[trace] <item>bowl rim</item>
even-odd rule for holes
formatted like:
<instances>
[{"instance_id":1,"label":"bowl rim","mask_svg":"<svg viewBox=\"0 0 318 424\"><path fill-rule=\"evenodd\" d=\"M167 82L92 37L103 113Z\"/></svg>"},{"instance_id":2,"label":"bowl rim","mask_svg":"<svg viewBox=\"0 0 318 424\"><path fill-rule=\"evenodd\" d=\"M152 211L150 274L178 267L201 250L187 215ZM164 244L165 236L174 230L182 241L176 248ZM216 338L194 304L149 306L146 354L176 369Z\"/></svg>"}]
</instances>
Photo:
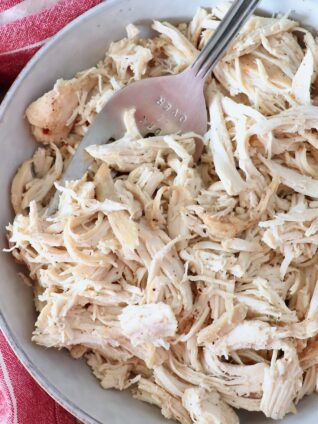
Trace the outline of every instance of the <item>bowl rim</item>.
<instances>
[{"instance_id":1,"label":"bowl rim","mask_svg":"<svg viewBox=\"0 0 318 424\"><path fill-rule=\"evenodd\" d=\"M74 416L83 422L89 424L103 424L94 418L73 402L51 383L47 377L40 371L32 360L19 343L17 339L11 330L9 324L0 309L0 328L7 341L23 366L39 385L43 389L60 405ZM107 0L107 2L103 2L95 6L73 20L53 36L45 45L40 48L21 71L9 89L0 105L0 130L3 123L3 119L7 109L11 103L16 93L25 79L30 73L35 65L39 62L44 54L57 42L63 38L65 34L71 31L80 23L89 19L93 16L99 14L101 9L111 9L116 4L124 3L127 0Z\"/></svg>"}]
</instances>

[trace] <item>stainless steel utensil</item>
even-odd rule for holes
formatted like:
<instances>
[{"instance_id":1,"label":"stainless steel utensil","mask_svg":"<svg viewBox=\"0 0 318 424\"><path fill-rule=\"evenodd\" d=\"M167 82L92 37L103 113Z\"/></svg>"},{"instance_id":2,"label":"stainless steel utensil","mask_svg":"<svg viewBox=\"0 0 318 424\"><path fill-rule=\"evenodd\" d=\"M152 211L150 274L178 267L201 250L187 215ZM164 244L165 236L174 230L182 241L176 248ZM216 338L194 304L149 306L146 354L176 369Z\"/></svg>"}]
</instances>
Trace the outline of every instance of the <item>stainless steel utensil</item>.
<instances>
[{"instance_id":1,"label":"stainless steel utensil","mask_svg":"<svg viewBox=\"0 0 318 424\"><path fill-rule=\"evenodd\" d=\"M171 133L192 131L203 136L207 129L207 113L204 95L204 82L208 75L235 37L240 29L256 8L260 0L236 0L233 4L213 35L191 66L183 72L177 75L151 78L135 82L120 90L111 98L97 117L78 147L60 182L63 186L66 181L80 179L86 171L91 162L89 155L85 153L85 149L91 144L104 144L112 138L117 138L123 135L124 128L123 121L123 112L135 107L135 116L138 127L142 135L146 135L150 133ZM58 196L56 193L51 202L49 208L49 214L54 212L58 204ZM199 159L203 146L199 140L196 147L195 159Z\"/></svg>"}]
</instances>

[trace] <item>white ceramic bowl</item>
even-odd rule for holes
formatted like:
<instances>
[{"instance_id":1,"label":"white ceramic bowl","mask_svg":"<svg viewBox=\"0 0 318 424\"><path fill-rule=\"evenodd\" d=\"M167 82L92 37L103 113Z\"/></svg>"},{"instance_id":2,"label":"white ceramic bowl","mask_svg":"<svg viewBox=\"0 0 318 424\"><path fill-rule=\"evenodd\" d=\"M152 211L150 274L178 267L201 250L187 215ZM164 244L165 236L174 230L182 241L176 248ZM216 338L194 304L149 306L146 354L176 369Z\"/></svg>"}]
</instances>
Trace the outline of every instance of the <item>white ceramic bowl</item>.
<instances>
[{"instance_id":1,"label":"white ceramic bowl","mask_svg":"<svg viewBox=\"0 0 318 424\"><path fill-rule=\"evenodd\" d=\"M12 218L9 197L9 190L11 179L20 163L31 156L35 146L24 118L24 112L28 104L50 88L59 77L70 78L78 71L94 65L104 54L109 43L124 36L126 26L130 21L142 25L144 35L149 35L149 24L153 18L162 19L187 20L191 18L199 6L210 7L220 2L216 0L109 0L79 18L65 28L36 55L22 72L7 95L0 109L0 197L2 201L0 216L1 236L0 249L6 247L5 236L5 226ZM37 381L60 403L84 422L91 423L124 424L157 424L166 422L157 409L132 399L129 394L103 390L84 362L72 360L65 351L46 350L32 344L30 340L35 318L31 290L23 285L17 276L18 267L9 255L0 253L0 325L10 343L22 362ZM296 18L313 27L318 21L318 3L314 0L264 0L261 5L261 10L267 13L291 11ZM286 417L284 423L289 424L293 423L312 424L317 423L318 409L317 398L312 396L305 399L299 406L299 415ZM244 423L262 424L268 421L260 414L242 413L241 418Z\"/></svg>"}]
</instances>

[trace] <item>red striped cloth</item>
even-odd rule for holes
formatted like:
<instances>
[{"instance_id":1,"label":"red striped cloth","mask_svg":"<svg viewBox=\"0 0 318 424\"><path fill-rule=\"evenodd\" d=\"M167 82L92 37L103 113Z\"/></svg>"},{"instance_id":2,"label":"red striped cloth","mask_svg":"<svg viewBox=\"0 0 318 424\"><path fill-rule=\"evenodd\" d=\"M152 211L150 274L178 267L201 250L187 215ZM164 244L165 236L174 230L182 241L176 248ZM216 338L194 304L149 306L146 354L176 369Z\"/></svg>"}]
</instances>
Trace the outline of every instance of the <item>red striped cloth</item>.
<instances>
[{"instance_id":1,"label":"red striped cloth","mask_svg":"<svg viewBox=\"0 0 318 424\"><path fill-rule=\"evenodd\" d=\"M78 421L53 400L33 379L23 367L20 363L3 336L0 331L0 424L76 424Z\"/></svg>"},{"instance_id":2,"label":"red striped cloth","mask_svg":"<svg viewBox=\"0 0 318 424\"><path fill-rule=\"evenodd\" d=\"M73 19L97 4L101 3L102 0L26 0L22 1L16 0L0 0L0 85L9 85L14 79L26 63L41 46L57 32Z\"/></svg>"},{"instance_id":3,"label":"red striped cloth","mask_svg":"<svg viewBox=\"0 0 318 424\"><path fill-rule=\"evenodd\" d=\"M0 91L9 86L23 67L32 56L43 44L68 23L87 10L101 2L101 0L0 0ZM74 424L78 421L62 408L41 389L19 362L0 331L0 424Z\"/></svg>"}]
</instances>

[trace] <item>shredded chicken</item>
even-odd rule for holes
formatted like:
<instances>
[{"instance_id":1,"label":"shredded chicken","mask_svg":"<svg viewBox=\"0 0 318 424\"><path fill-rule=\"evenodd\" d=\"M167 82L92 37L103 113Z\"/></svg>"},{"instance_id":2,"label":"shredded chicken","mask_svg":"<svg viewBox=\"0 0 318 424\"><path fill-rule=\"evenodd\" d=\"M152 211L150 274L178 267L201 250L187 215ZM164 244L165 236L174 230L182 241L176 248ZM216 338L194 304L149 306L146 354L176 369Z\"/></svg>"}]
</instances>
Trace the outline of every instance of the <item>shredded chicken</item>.
<instances>
[{"instance_id":1,"label":"shredded chicken","mask_svg":"<svg viewBox=\"0 0 318 424\"><path fill-rule=\"evenodd\" d=\"M130 23L127 28L127 37L111 44L104 60L68 81L58 80L52 90L30 105L25 113L34 137L41 145L32 158L21 165L12 183L12 203L16 216L8 228L9 252L29 269L22 279L33 287L37 318L32 340L45 347L66 348L74 358L85 357L103 388L128 389L131 385L134 397L158 406L165 417L186 424L233 424L239 421L235 410L262 411L268 418L279 419L295 411L299 400L318 389L318 103L317 99L318 43L311 33L287 17L252 17L208 80L205 88L210 125L204 137L205 148L199 163L193 163L196 134L174 134L144 138L139 134L133 111L125 111L126 134L111 143L87 148L94 162L82 179L60 186L58 182L75 149L98 113L117 90L135 80L180 72L191 63L218 26L229 5L225 4L210 10L199 9L191 22L178 25L155 21L152 27L158 34L150 39L140 38L138 27ZM48 217L47 207L55 189L59 191L59 207L54 216Z\"/></svg>"}]
</instances>

